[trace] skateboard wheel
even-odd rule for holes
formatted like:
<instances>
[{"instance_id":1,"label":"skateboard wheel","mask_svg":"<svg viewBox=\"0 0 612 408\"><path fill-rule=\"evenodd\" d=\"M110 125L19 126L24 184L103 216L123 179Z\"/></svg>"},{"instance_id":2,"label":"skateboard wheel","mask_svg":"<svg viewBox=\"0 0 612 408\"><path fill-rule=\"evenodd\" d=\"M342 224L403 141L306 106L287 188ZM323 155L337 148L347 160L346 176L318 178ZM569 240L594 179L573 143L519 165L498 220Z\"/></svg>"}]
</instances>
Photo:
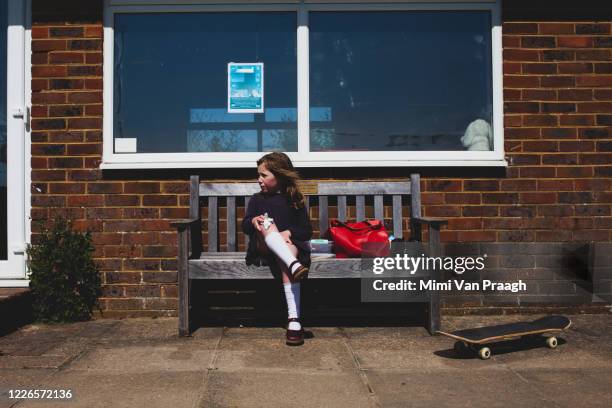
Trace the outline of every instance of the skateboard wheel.
<instances>
[{"instance_id":1,"label":"skateboard wheel","mask_svg":"<svg viewBox=\"0 0 612 408\"><path fill-rule=\"evenodd\" d=\"M491 351L490 348L487 347L483 347L479 349L478 354L481 359L485 360L489 359L491 355Z\"/></svg>"},{"instance_id":2,"label":"skateboard wheel","mask_svg":"<svg viewBox=\"0 0 612 408\"><path fill-rule=\"evenodd\" d=\"M557 347L558 343L557 338L553 336L547 338L546 341L547 346L552 349Z\"/></svg>"}]
</instances>

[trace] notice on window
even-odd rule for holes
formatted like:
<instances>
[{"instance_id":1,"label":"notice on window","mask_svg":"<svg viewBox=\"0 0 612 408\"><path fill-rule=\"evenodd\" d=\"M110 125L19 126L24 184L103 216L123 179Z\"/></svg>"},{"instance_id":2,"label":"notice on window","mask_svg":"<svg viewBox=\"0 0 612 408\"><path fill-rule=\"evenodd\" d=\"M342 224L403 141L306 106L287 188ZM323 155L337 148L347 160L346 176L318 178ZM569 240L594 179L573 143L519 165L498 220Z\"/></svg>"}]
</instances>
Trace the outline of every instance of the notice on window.
<instances>
[{"instance_id":1,"label":"notice on window","mask_svg":"<svg viewBox=\"0 0 612 408\"><path fill-rule=\"evenodd\" d=\"M264 113L264 67L263 63L228 63L228 113Z\"/></svg>"}]
</instances>

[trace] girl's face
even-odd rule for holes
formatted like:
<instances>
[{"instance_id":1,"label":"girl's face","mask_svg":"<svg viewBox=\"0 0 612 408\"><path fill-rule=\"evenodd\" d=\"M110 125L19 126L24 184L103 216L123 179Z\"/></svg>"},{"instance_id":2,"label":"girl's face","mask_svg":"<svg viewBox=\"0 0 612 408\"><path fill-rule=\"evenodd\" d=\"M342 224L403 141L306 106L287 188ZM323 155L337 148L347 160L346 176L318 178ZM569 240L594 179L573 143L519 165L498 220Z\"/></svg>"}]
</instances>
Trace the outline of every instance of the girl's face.
<instances>
[{"instance_id":1,"label":"girl's face","mask_svg":"<svg viewBox=\"0 0 612 408\"><path fill-rule=\"evenodd\" d=\"M262 192L269 193L275 192L278 188L278 182L274 174L269 171L266 167L265 163L263 163L258 166L258 182Z\"/></svg>"}]
</instances>

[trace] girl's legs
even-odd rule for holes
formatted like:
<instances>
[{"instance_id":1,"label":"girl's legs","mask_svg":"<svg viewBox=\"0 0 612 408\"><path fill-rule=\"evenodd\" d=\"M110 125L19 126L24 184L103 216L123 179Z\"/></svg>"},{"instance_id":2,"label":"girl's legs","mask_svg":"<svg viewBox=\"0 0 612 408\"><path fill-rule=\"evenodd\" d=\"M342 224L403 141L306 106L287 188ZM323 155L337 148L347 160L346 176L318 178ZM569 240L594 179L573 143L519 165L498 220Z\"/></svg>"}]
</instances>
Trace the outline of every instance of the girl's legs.
<instances>
[{"instance_id":1,"label":"girl's legs","mask_svg":"<svg viewBox=\"0 0 612 408\"><path fill-rule=\"evenodd\" d=\"M262 231L257 233L257 237L262 236L266 246L271 251L290 269L291 274L296 274L299 268L298 274L300 275L308 272L308 268L303 267L296 257L297 252L293 252L290 248L294 245L289 242L286 242L282 235L279 232L275 224L271 224L268 229L262 229Z\"/></svg>"},{"instance_id":2,"label":"girl's legs","mask_svg":"<svg viewBox=\"0 0 612 408\"><path fill-rule=\"evenodd\" d=\"M292 283L292 276L289 272L287 265L279 258L276 255L275 258L281 271L282 283ZM257 238L257 250L259 254L265 256L270 255L271 251L268 247L264 239L263 235L258 233L256 236ZM298 251L297 247L293 244L287 243L289 249L294 257L297 257Z\"/></svg>"},{"instance_id":3,"label":"girl's legs","mask_svg":"<svg viewBox=\"0 0 612 408\"><path fill-rule=\"evenodd\" d=\"M295 318L300 318L300 294L301 286L300 281L292 282L289 277L290 275L286 266L281 260L277 258L277 262L282 272L283 285L287 304L288 319ZM288 329L293 330L300 330L302 325L298 322L292 321L289 324ZM297 247L290 245L295 249L295 253L297 256Z\"/></svg>"},{"instance_id":4,"label":"girl's legs","mask_svg":"<svg viewBox=\"0 0 612 408\"><path fill-rule=\"evenodd\" d=\"M300 318L300 290L301 286L299 281L295 282L292 281L292 275L289 271L288 266L278 256L274 256L281 271L282 280L287 304L288 314L288 318ZM263 234L257 233L257 247L260 254L265 255L269 254L270 250L266 244ZM298 252L298 248L294 245L290 243L285 243L294 258L297 257ZM288 329L293 330L300 330L301 326L299 322L291 321L289 325ZM274 230L278 233L275 225L272 225L267 232Z\"/></svg>"}]
</instances>

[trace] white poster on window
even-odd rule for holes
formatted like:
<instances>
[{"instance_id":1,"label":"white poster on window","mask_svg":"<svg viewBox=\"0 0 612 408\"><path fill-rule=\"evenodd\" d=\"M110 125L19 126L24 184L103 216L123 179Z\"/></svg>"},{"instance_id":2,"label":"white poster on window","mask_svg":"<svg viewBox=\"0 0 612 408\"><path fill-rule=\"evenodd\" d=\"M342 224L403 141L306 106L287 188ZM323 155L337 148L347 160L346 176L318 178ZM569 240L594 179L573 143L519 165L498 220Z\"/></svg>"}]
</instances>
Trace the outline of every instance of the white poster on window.
<instances>
[{"instance_id":1,"label":"white poster on window","mask_svg":"<svg viewBox=\"0 0 612 408\"><path fill-rule=\"evenodd\" d=\"M264 63L233 63L228 63L228 113L264 113Z\"/></svg>"}]
</instances>

